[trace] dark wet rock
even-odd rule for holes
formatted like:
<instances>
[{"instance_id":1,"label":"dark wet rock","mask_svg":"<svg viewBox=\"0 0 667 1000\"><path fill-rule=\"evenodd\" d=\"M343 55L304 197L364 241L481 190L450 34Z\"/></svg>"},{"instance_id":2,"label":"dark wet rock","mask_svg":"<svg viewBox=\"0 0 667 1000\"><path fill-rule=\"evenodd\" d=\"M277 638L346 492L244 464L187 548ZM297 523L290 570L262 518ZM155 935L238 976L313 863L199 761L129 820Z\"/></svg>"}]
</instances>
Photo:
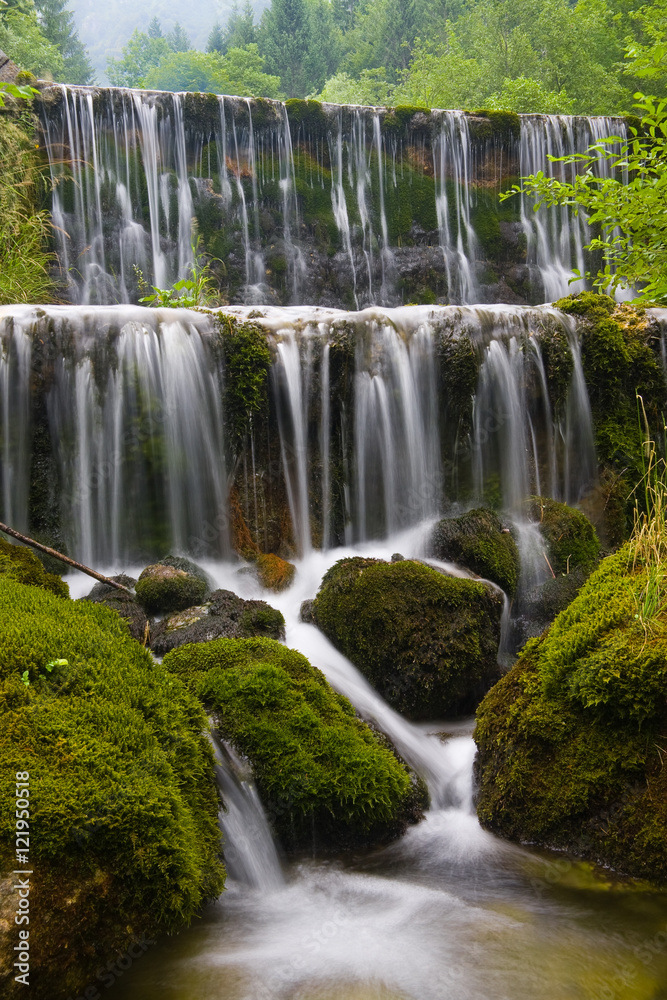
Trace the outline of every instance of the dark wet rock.
<instances>
[{"instance_id":1,"label":"dark wet rock","mask_svg":"<svg viewBox=\"0 0 667 1000\"><path fill-rule=\"evenodd\" d=\"M134 595L127 594L106 584L100 582L95 585L87 596L81 599L89 602L101 604L117 612L126 622L133 638L145 645L148 633L149 620L143 608ZM137 582L136 580L123 574L109 578L130 589L134 588Z\"/></svg>"},{"instance_id":2,"label":"dark wet rock","mask_svg":"<svg viewBox=\"0 0 667 1000\"><path fill-rule=\"evenodd\" d=\"M304 623L315 624L314 611L314 600L309 600L303 601L300 607L300 620Z\"/></svg>"},{"instance_id":3,"label":"dark wet rock","mask_svg":"<svg viewBox=\"0 0 667 1000\"><path fill-rule=\"evenodd\" d=\"M223 638L234 639L261 637L285 639L284 619L281 613L262 600L243 600L231 591L219 590L213 593L207 602L170 615L154 625L151 632L151 649L160 656L179 646L189 643L201 643Z\"/></svg>"}]
</instances>

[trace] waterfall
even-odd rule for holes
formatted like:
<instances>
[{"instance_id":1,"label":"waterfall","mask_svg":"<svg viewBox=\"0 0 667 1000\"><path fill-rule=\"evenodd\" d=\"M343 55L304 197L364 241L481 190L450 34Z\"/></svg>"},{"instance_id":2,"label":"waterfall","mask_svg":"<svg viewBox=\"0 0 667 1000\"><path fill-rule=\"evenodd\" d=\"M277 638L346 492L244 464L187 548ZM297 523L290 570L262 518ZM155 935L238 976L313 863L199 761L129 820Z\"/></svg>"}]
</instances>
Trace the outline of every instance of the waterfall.
<instances>
[{"instance_id":1,"label":"waterfall","mask_svg":"<svg viewBox=\"0 0 667 1000\"><path fill-rule=\"evenodd\" d=\"M494 193L520 176L541 171L560 180L572 180L575 168L547 159L580 152L609 135L626 135L620 119L520 115L520 140L498 132L482 117L450 110L418 115L402 131L392 110L321 105L313 122L279 102L201 95L60 86L47 90L41 104L43 140L51 171L54 236L63 278L73 303L136 302L145 283L165 288L186 275L193 261L193 237L201 236L201 247L224 262L224 291L233 302L253 304L398 305L402 301L478 302L482 294L503 302L508 285L527 302L552 300L579 286L567 285L575 267L584 273L588 262L583 248L590 235L585 217L562 207L534 209L526 195L505 205L501 219ZM595 170L609 177L609 162L600 154Z\"/></svg>"},{"instance_id":2,"label":"waterfall","mask_svg":"<svg viewBox=\"0 0 667 1000\"><path fill-rule=\"evenodd\" d=\"M214 735L213 742L216 764L216 778L223 802L219 817L223 835L223 850L229 879L265 892L279 889L284 883L280 862L264 810L253 781L249 764L240 758L231 746L220 741Z\"/></svg>"},{"instance_id":3,"label":"waterfall","mask_svg":"<svg viewBox=\"0 0 667 1000\"><path fill-rule=\"evenodd\" d=\"M45 505L71 551L90 563L133 562L174 550L220 558L230 552L228 494L233 483L239 491L248 524L259 544L291 544L296 552L385 537L440 514L451 501L492 503L517 519L526 496L543 492L576 503L594 481L596 466L591 415L574 320L548 307L431 307L341 312L334 310L230 308L230 314L261 324L273 356L267 418L256 417L240 455L227 452L225 377L220 358L220 331L213 313L128 307L13 307L0 307L0 476L2 517L39 528ZM539 344L555 326L565 337L573 357L570 388L555 410L550 398ZM479 378L469 398L452 403L447 356L460 340L478 357ZM459 420L469 421L469 434L459 435Z\"/></svg>"}]
</instances>

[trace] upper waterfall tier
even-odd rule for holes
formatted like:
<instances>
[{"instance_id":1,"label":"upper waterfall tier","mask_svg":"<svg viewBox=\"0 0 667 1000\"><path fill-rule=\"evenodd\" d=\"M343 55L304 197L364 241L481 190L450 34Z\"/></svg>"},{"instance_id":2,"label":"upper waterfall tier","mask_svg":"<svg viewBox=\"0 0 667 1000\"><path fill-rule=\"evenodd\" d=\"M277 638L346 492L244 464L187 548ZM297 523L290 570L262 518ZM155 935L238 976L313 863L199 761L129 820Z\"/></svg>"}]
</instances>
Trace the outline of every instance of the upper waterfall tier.
<instances>
[{"instance_id":1,"label":"upper waterfall tier","mask_svg":"<svg viewBox=\"0 0 667 1000\"><path fill-rule=\"evenodd\" d=\"M593 142L609 136L626 136L622 119L446 111L344 107L301 101L280 102L202 95L61 86L44 89L39 103L45 144L54 183L52 209L61 272L75 304L136 302L145 284L167 287L188 274L195 239L216 259L212 265L223 295L234 304L316 304L349 308L407 303L545 302L566 293L573 268L586 271L587 222L558 207L533 213L533 204L520 196L501 204L497 196L520 177L537 171L570 180L572 168L547 159L585 150ZM608 171L608 161L600 157L599 172Z\"/></svg>"},{"instance_id":2,"label":"upper waterfall tier","mask_svg":"<svg viewBox=\"0 0 667 1000\"><path fill-rule=\"evenodd\" d=\"M0 312L0 519L64 546L88 563L136 562L173 550L220 557L251 546L284 554L384 537L436 515L456 503L492 503L519 517L528 494L543 494L575 502L596 477L592 422L575 320L549 307L488 306L375 308L353 313L317 308L231 307L223 314L125 306L5 306Z\"/></svg>"}]
</instances>

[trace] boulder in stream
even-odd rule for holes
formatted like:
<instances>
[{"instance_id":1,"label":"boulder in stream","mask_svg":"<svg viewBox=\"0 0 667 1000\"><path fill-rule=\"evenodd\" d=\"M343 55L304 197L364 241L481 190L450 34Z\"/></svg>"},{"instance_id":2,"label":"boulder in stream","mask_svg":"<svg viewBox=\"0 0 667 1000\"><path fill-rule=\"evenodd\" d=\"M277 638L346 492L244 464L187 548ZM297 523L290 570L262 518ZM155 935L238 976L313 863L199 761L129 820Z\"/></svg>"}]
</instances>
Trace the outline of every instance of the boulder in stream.
<instances>
[{"instance_id":1,"label":"boulder in stream","mask_svg":"<svg viewBox=\"0 0 667 1000\"><path fill-rule=\"evenodd\" d=\"M489 692L477 710L477 755L478 814L482 825L502 836L577 853L637 877L667 883L667 769L664 765L664 735L667 731L667 612L664 607L645 623L638 615L650 576L640 561L634 571L632 554L628 546L601 562L570 605L542 636L527 643L513 668Z\"/></svg>"},{"instance_id":2,"label":"boulder in stream","mask_svg":"<svg viewBox=\"0 0 667 1000\"><path fill-rule=\"evenodd\" d=\"M333 643L361 670L379 693L397 710L413 719L431 719L471 712L499 674L497 659L503 601L499 592L480 582L450 577L412 559L389 563L375 559L355 557L341 560L325 574L313 607L314 621Z\"/></svg>"},{"instance_id":3,"label":"boulder in stream","mask_svg":"<svg viewBox=\"0 0 667 1000\"><path fill-rule=\"evenodd\" d=\"M143 569L135 588L138 600L148 613L165 613L182 610L203 603L208 593L208 586L206 580L197 575L171 565L160 563Z\"/></svg>"},{"instance_id":4,"label":"boulder in stream","mask_svg":"<svg viewBox=\"0 0 667 1000\"><path fill-rule=\"evenodd\" d=\"M268 818L283 847L289 850L329 851L385 843L404 832L408 824L420 820L428 798L423 784L411 773L382 736L359 719L349 701L332 689L323 675L303 655L269 639L224 640L181 646L166 655L162 664L187 683L212 712L221 736L250 761Z\"/></svg>"},{"instance_id":5,"label":"boulder in stream","mask_svg":"<svg viewBox=\"0 0 667 1000\"><path fill-rule=\"evenodd\" d=\"M433 530L429 544L429 554L437 559L454 562L495 583L511 596L515 593L519 575L519 555L516 543L510 532L505 528L495 512L486 508L479 508L470 511L457 518L446 518L439 521Z\"/></svg>"},{"instance_id":6,"label":"boulder in stream","mask_svg":"<svg viewBox=\"0 0 667 1000\"><path fill-rule=\"evenodd\" d=\"M234 639L256 637L266 637L278 640L285 638L285 623L282 613L261 600L244 600L230 591L218 590L212 594L207 602L170 615L153 625L151 632L151 648L158 655L164 655L174 648L189 643L201 643L223 638Z\"/></svg>"}]
</instances>

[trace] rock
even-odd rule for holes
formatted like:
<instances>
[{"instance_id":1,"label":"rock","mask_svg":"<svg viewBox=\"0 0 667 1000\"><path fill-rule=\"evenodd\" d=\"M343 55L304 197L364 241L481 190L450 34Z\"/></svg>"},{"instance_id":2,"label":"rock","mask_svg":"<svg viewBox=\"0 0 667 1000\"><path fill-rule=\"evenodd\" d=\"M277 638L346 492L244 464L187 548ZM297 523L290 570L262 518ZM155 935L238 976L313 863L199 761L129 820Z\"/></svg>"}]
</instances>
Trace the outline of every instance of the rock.
<instances>
[{"instance_id":1,"label":"rock","mask_svg":"<svg viewBox=\"0 0 667 1000\"><path fill-rule=\"evenodd\" d=\"M142 571L135 588L138 600L148 612L159 613L182 610L201 603L208 594L207 584L201 578L169 565L157 564L148 567Z\"/></svg>"},{"instance_id":2,"label":"rock","mask_svg":"<svg viewBox=\"0 0 667 1000\"><path fill-rule=\"evenodd\" d=\"M398 553L394 553L391 557L391 562L394 563L398 562L403 561L405 557L402 554Z\"/></svg>"},{"instance_id":3,"label":"rock","mask_svg":"<svg viewBox=\"0 0 667 1000\"><path fill-rule=\"evenodd\" d=\"M273 828L285 849L321 851L375 845L395 838L423 815L424 791L382 739L357 717L351 704L331 688L320 671L313 667L301 654L267 638L246 640L223 640L181 647L167 654L162 665L187 682L212 710L222 736L250 761L261 798Z\"/></svg>"},{"instance_id":4,"label":"rock","mask_svg":"<svg viewBox=\"0 0 667 1000\"><path fill-rule=\"evenodd\" d=\"M38 808L30 809L30 862L40 879L31 886L31 897L41 916L30 924L30 995L40 1000L84 996L108 959L122 955L143 937L154 938L185 926L207 901L219 896L224 884L213 760L205 711L185 686L130 637L118 616L97 602L65 600L35 586L25 586L3 575L0 579L0 672L4 682L0 767L4 774L27 771ZM17 937L5 931L0 937L0 972L3 988L9 984ZM9 853L9 830L4 833L0 883L10 876L15 852ZM13 923L17 895L0 892L0 915Z\"/></svg>"},{"instance_id":5,"label":"rock","mask_svg":"<svg viewBox=\"0 0 667 1000\"><path fill-rule=\"evenodd\" d=\"M572 603L543 636L528 643L511 671L486 696L478 710L475 738L477 746L478 815L483 826L509 838L575 852L634 876L667 882L667 771L662 762L662 737L667 730L667 622L664 608L645 629L637 618L638 601L647 584L648 572L641 567L632 572L632 556L628 546L601 562Z\"/></svg>"},{"instance_id":6,"label":"rock","mask_svg":"<svg viewBox=\"0 0 667 1000\"><path fill-rule=\"evenodd\" d=\"M314 613L314 600L307 600L301 603L299 617L301 622L311 624L315 624Z\"/></svg>"},{"instance_id":7,"label":"rock","mask_svg":"<svg viewBox=\"0 0 667 1000\"><path fill-rule=\"evenodd\" d=\"M479 507L457 518L443 519L435 525L429 544L429 554L436 558L457 563L484 578L493 581L511 596L515 593L519 574L519 556L516 544L510 533L506 531L497 515L489 509Z\"/></svg>"},{"instance_id":8,"label":"rock","mask_svg":"<svg viewBox=\"0 0 667 1000\"><path fill-rule=\"evenodd\" d=\"M293 564L273 554L260 554L255 559L258 580L264 588L277 592L280 592L290 587L295 577L296 568Z\"/></svg>"},{"instance_id":9,"label":"rock","mask_svg":"<svg viewBox=\"0 0 667 1000\"><path fill-rule=\"evenodd\" d=\"M589 573L599 559L600 545L595 528L583 512L558 501L542 497L536 497L529 500L528 507L530 518L539 524L540 531L545 541L550 565L555 574L566 574L577 568Z\"/></svg>"},{"instance_id":10,"label":"rock","mask_svg":"<svg viewBox=\"0 0 667 1000\"><path fill-rule=\"evenodd\" d=\"M61 597L69 598L69 587L59 576L45 571L41 562L32 550L27 547L10 543L0 538L0 577L7 576L21 583L39 587Z\"/></svg>"},{"instance_id":11,"label":"rock","mask_svg":"<svg viewBox=\"0 0 667 1000\"><path fill-rule=\"evenodd\" d=\"M206 571L196 563L184 557L169 554L160 560L160 565L170 566L183 571L203 581L206 585L209 591L215 589L215 583Z\"/></svg>"},{"instance_id":12,"label":"rock","mask_svg":"<svg viewBox=\"0 0 667 1000\"><path fill-rule=\"evenodd\" d=\"M101 582L96 584L87 596L82 600L103 605L119 614L125 621L133 638L145 645L148 635L149 620L143 608L136 598ZM134 588L137 581L130 577L122 574L110 578L129 588Z\"/></svg>"},{"instance_id":13,"label":"rock","mask_svg":"<svg viewBox=\"0 0 667 1000\"><path fill-rule=\"evenodd\" d=\"M341 560L326 573L314 604L315 622L336 646L352 660L389 704L412 719L435 718L471 711L499 675L497 660L502 606L501 594L482 583L449 577L419 562L405 560L393 564L373 559L355 558Z\"/></svg>"},{"instance_id":14,"label":"rock","mask_svg":"<svg viewBox=\"0 0 667 1000\"><path fill-rule=\"evenodd\" d=\"M209 601L168 616L153 626L151 632L151 649L158 655L163 656L172 649L188 643L201 643L223 638L235 639L255 637L268 637L276 640L285 638L285 625L283 615L264 601L242 599L230 591L218 590L211 595Z\"/></svg>"}]
</instances>

